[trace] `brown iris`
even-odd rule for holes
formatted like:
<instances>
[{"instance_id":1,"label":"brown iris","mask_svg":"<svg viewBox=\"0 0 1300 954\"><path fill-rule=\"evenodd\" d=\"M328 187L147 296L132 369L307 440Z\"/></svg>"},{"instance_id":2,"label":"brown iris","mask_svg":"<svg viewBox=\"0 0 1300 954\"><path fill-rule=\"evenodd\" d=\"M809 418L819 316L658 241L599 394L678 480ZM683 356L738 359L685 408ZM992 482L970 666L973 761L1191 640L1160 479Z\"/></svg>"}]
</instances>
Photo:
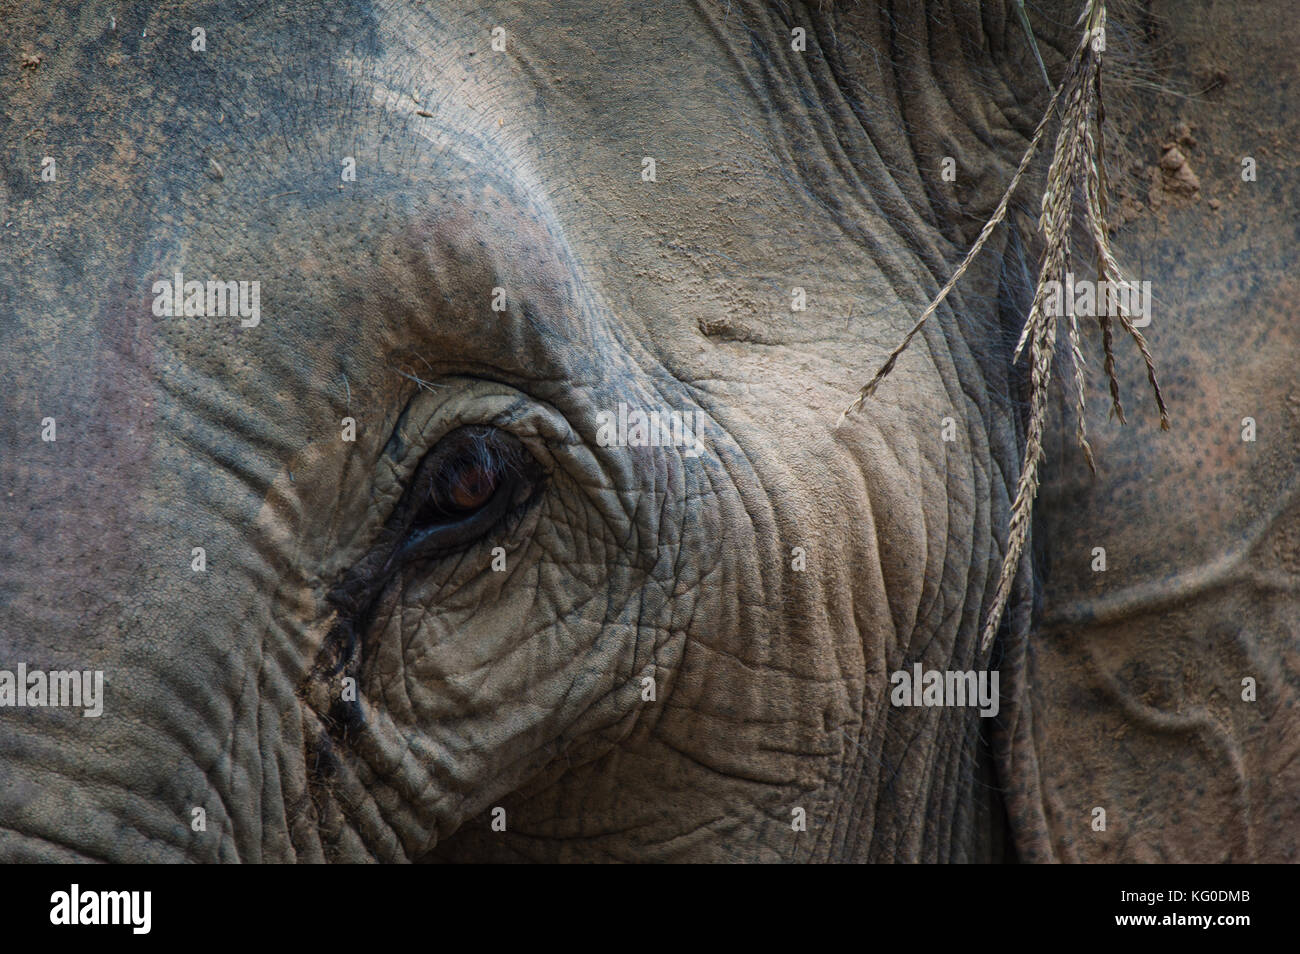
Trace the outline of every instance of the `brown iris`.
<instances>
[{"instance_id":1,"label":"brown iris","mask_svg":"<svg viewBox=\"0 0 1300 954\"><path fill-rule=\"evenodd\" d=\"M493 497L500 483L500 473L494 468L489 468L477 463L466 462L453 470L445 487L447 502L460 511L472 511L481 508Z\"/></svg>"}]
</instances>

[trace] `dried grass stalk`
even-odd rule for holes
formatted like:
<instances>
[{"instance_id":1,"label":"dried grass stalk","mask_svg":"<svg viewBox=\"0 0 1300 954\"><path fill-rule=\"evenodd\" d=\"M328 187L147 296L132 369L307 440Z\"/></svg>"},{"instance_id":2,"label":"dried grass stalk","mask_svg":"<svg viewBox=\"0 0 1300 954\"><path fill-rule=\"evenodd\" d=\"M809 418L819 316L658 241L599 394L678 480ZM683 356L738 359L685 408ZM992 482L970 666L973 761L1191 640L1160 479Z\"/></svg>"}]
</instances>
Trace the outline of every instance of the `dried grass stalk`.
<instances>
[{"instance_id":1,"label":"dried grass stalk","mask_svg":"<svg viewBox=\"0 0 1300 954\"><path fill-rule=\"evenodd\" d=\"M1082 197L1082 214L1095 257L1098 284L1125 281L1110 245L1107 223L1106 182L1102 134L1101 63L1104 44L1094 41L1105 33L1105 0L1089 0L1078 22L1084 26L1081 40L999 204L956 271L841 417L856 411L893 369L897 359L957 283L1007 212L1009 202L1042 139L1051 117L1060 109L1061 120L1041 202L1038 228L1045 241L1035 291L1013 360L1028 346L1031 369L1030 412L1025 454L1013 504L1005 554L994 599L981 634L981 652L987 652L999 626L1028 537L1033 504L1037 494L1058 321L1067 316L1052 314L1047 307L1050 281L1063 283L1072 263L1070 229L1079 193ZM1164 430L1169 428L1168 414L1145 339L1123 311L1112 318L1097 308L1113 412L1121 423L1125 422L1114 365L1112 321L1116 320L1133 338L1144 361ZM1089 467L1095 471L1094 457L1086 438L1084 363L1077 317L1069 314L1067 332L1072 363L1077 438Z\"/></svg>"}]
</instances>

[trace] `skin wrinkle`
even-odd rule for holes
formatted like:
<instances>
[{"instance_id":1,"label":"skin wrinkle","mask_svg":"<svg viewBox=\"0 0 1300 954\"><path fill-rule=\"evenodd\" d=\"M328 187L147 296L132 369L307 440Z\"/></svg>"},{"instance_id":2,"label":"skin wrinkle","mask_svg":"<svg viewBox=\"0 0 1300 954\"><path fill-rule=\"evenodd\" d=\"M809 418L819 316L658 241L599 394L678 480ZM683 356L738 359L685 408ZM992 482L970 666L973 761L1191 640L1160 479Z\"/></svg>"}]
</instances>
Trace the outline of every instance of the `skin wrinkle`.
<instances>
[{"instance_id":1,"label":"skin wrinkle","mask_svg":"<svg viewBox=\"0 0 1300 954\"><path fill-rule=\"evenodd\" d=\"M14 864L51 864L88 863L106 864L111 863L109 859L79 849L75 849L55 839L0 828L0 850L6 851L6 857L11 857ZM12 853L14 839L40 846L40 850L27 854L19 850L17 854Z\"/></svg>"},{"instance_id":2,"label":"skin wrinkle","mask_svg":"<svg viewBox=\"0 0 1300 954\"><path fill-rule=\"evenodd\" d=\"M382 777L390 783L382 788L374 787L374 793L371 797L378 813L379 830L392 833L394 839L402 840L400 833L408 827L396 822L401 805L384 797L393 793L392 784L400 781L404 787L419 783L422 779L413 779L410 772L402 770L411 765L407 757L411 752L412 738L398 730L385 737L390 740L395 737L402 745L401 751L393 750L377 753L388 761L388 765L378 766L368 759L361 768L376 781ZM419 792L419 788L410 788L406 798L411 799ZM403 845L403 852L409 855L409 841Z\"/></svg>"},{"instance_id":3,"label":"skin wrinkle","mask_svg":"<svg viewBox=\"0 0 1300 954\"><path fill-rule=\"evenodd\" d=\"M869 857L874 827L874 807L870 798L868 788L877 776L873 773L855 772L851 774L852 796L849 802L849 814L845 821L843 841L841 843L846 851L853 857ZM855 741L854 745L860 752L867 753L860 742ZM858 721L858 740L862 737L863 723Z\"/></svg>"},{"instance_id":4,"label":"skin wrinkle","mask_svg":"<svg viewBox=\"0 0 1300 954\"><path fill-rule=\"evenodd\" d=\"M1217 725L1204 707L1195 707L1191 714L1165 712L1153 706L1142 705L1122 689L1117 678L1097 658L1095 653L1090 650L1092 668L1100 675L1103 688L1134 722L1162 733L1192 733L1208 749L1220 748L1230 767L1238 804L1236 821L1243 831L1238 844L1242 845L1246 857L1252 856L1254 852L1250 805L1250 786L1239 748L1224 727Z\"/></svg>"},{"instance_id":5,"label":"skin wrinkle","mask_svg":"<svg viewBox=\"0 0 1300 954\"><path fill-rule=\"evenodd\" d=\"M864 232L858 231L854 233L858 240L871 240L870 232ZM818 198L826 209L834 215L834 210L833 206L827 205L825 199L814 195L814 198ZM839 216L835 216L835 221L839 222L842 228L845 224L843 218ZM807 193L805 194L813 195L813 193ZM875 251L879 253L879 248ZM862 189L857 191L861 193Z\"/></svg>"},{"instance_id":6,"label":"skin wrinkle","mask_svg":"<svg viewBox=\"0 0 1300 954\"><path fill-rule=\"evenodd\" d=\"M936 838L945 838L946 832L936 830L931 807L936 787L942 782L952 757L950 741L941 729L936 729L938 756L926 769L921 776L921 790L911 803L905 832L914 833L914 843L909 846L908 854L921 857L928 862L932 862L938 849ZM941 710L933 720L941 725L944 720L944 714Z\"/></svg>"},{"instance_id":7,"label":"skin wrinkle","mask_svg":"<svg viewBox=\"0 0 1300 954\"><path fill-rule=\"evenodd\" d=\"M931 130L941 130L954 136L973 135L977 146L981 140L978 130L970 127L969 115L978 115L978 97L972 96L972 108L943 114L932 106L933 91L937 88L946 106L951 98L942 95L950 82L950 68L954 63L964 67L957 85L983 92L982 75L989 65L981 58L979 70L970 70L971 58L967 55L925 56L922 43L910 40L907 27L900 27L897 18L882 8L882 14L889 18L892 55L889 60L899 112L898 123L909 133L896 139L904 145L910 166L891 165L888 172L898 180L914 182L917 196L926 196L926 203L916 210L930 230L938 231L943 223L960 222L959 208L948 208L945 202L937 202L935 176L922 171L932 166L921 161L919 150ZM982 179L967 160L969 154L988 160L993 155L966 148L956 139L951 139L959 166L966 174L965 179ZM984 47L982 43L963 34L959 43L962 54ZM926 20L914 6L904 5L904 11L918 30ZM930 45L935 34L925 29L924 45ZM909 224L909 231L920 234L915 224ZM950 31L944 34L950 42L953 38Z\"/></svg>"},{"instance_id":8,"label":"skin wrinkle","mask_svg":"<svg viewBox=\"0 0 1300 954\"><path fill-rule=\"evenodd\" d=\"M902 759L896 763L890 756L888 733L899 730L886 719L879 719L877 733L881 735L878 760L884 771L877 776L878 782L872 798L872 834L867 859L873 861L884 859L894 860L899 856L893 847L899 837L898 828L878 826L878 820L891 814L885 811L887 801L891 802L897 798L895 787L903 764Z\"/></svg>"},{"instance_id":9,"label":"skin wrinkle","mask_svg":"<svg viewBox=\"0 0 1300 954\"><path fill-rule=\"evenodd\" d=\"M891 222L903 206L900 196L887 187L883 198L887 198L894 207L886 209L877 204L882 198L879 189L872 189L846 151L846 140L832 129L828 128L829 124L813 121L825 154L831 157L843 181L853 184L852 197L867 206L877 222ZM840 76L836 73L833 60L827 60L831 82L818 84L824 88L837 92L842 97L845 91ZM888 169L866 126L859 125L873 153L872 158ZM846 110L857 119L848 100L841 98L836 104ZM842 222L846 232L856 239L860 237L855 231L850 233L847 222L836 216L836 222ZM871 250L882 259L883 241L879 247ZM815 83L819 79L808 70L808 78ZM819 198L828 211L833 211L824 198ZM820 107L825 110L828 105L823 97ZM863 230L863 234L870 234L872 230ZM814 121L820 115L814 114Z\"/></svg>"},{"instance_id":10,"label":"skin wrinkle","mask_svg":"<svg viewBox=\"0 0 1300 954\"><path fill-rule=\"evenodd\" d=\"M908 27L900 27L894 14L890 13L891 43L895 53L903 53L890 58L890 69L894 72L896 88L907 89L907 84L903 82L903 74L907 72L916 73L916 89L927 88L937 77L929 67L930 57L921 56L921 67L910 66L911 58L901 47L906 41L900 43L907 34ZM917 153L917 145L908 138L904 138L907 154L913 164L908 169L894 168L889 170L897 176L905 171L908 177L920 182L927 181L921 172L922 164ZM922 44L929 45L930 40L924 11L906 7L904 13L910 15L910 27L925 30L922 39L914 42L919 53ZM900 122L906 128L921 128L914 117L908 97L899 96ZM931 213L930 220L934 221L936 217Z\"/></svg>"},{"instance_id":11,"label":"skin wrinkle","mask_svg":"<svg viewBox=\"0 0 1300 954\"><path fill-rule=\"evenodd\" d=\"M851 84L835 58L826 59L829 82L824 83L826 90L835 94L835 103L858 127L871 151L871 157L887 174L884 188L870 186L846 154L847 139L822 125L823 142L829 142L843 167L844 177L858 186L853 196L869 203L881 220L896 225L906 223L905 227L914 228L916 223L914 212L895 180L899 173L916 174L916 164L905 170L890 162L868 123L864 121L850 95ZM887 244L882 242L873 252L880 258ZM829 105L824 95L821 106L824 110ZM885 203L885 207L875 204L879 202Z\"/></svg>"},{"instance_id":12,"label":"skin wrinkle","mask_svg":"<svg viewBox=\"0 0 1300 954\"><path fill-rule=\"evenodd\" d=\"M894 638L900 641L904 634L914 632L921 616L920 601L924 594L917 592L917 600L914 604L909 602L904 620L905 626L898 623L898 614L894 612L895 626ZM919 461L910 462L905 466L897 454L898 443L886 440L882 443L886 452L890 453L896 471L919 471ZM864 473L865 490L872 505L872 512L888 512L886 507L876 502L879 491L872 486ZM876 545L877 565L883 568L889 564L882 550L883 544L882 535L878 533L872 536ZM920 515L922 536L925 536L925 514L922 508ZM879 581L880 588L890 592L882 577ZM915 446L909 443L909 450L915 450ZM902 648L901 643L896 643L897 647Z\"/></svg>"},{"instance_id":13,"label":"skin wrinkle","mask_svg":"<svg viewBox=\"0 0 1300 954\"><path fill-rule=\"evenodd\" d=\"M224 767L227 773L225 781L225 788L234 796L237 789L235 774L240 769L235 757L236 739L237 731L240 725L244 692L241 688L235 698L232 710L231 723L235 730L231 734L229 742L229 748L225 750ZM231 832L231 839L235 841L238 854L238 836L235 832ZM256 811L250 813L250 818L257 819L260 813ZM255 843L260 845L261 840L259 831ZM252 771L257 771L259 766L254 765ZM263 657L259 653L259 660ZM244 681L246 685L247 676Z\"/></svg>"},{"instance_id":14,"label":"skin wrinkle","mask_svg":"<svg viewBox=\"0 0 1300 954\"><path fill-rule=\"evenodd\" d=\"M943 799L950 777L950 772L963 762L960 753L956 759L952 759L953 741L950 733L939 730L937 746L941 756L935 760L933 769L927 773L924 797L913 802L913 812L923 811L923 819L916 829L935 832L925 847L927 864L939 861L938 854L952 835L951 830L943 830L944 816L936 810L936 799ZM945 713L941 711L938 718L941 723L946 722ZM952 818L947 823L952 825Z\"/></svg>"},{"instance_id":15,"label":"skin wrinkle","mask_svg":"<svg viewBox=\"0 0 1300 954\"><path fill-rule=\"evenodd\" d=\"M138 834L144 842L152 841L155 836L139 827L126 814L127 809L139 801L137 793L123 785L108 781L96 784L95 789L105 793L115 789L128 797L121 807L113 811L112 818L114 836L119 836L123 829ZM52 767L46 762L42 767L43 771L72 780L76 777L72 768L66 769ZM228 843L224 840L214 846L217 850ZM48 841L56 841L53 837L38 836Z\"/></svg>"}]
</instances>

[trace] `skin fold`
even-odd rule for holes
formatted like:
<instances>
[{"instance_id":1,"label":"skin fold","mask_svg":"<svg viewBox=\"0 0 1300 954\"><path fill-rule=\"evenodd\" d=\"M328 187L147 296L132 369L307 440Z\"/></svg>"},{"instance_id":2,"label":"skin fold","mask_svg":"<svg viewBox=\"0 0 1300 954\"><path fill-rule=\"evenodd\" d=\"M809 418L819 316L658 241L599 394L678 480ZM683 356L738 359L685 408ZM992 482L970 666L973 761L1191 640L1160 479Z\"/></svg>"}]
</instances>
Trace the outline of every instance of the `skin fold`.
<instances>
[{"instance_id":1,"label":"skin fold","mask_svg":"<svg viewBox=\"0 0 1300 954\"><path fill-rule=\"evenodd\" d=\"M1255 31L1266 53L1230 61L1231 83L1186 103L1131 81L1110 108L1139 167L1155 164L1167 125L1197 122L1203 195L1132 219L1114 239L1156 287L1151 341L1177 425L1159 437L1136 353L1119 354L1130 427L1104 420L1104 383L1088 396L1098 477L1080 468L1068 408L1054 416L1032 547L992 653L977 646L999 570L1024 445L1026 381L1011 355L1031 292L1037 193L1025 198L873 399L843 424L839 415L958 263L998 201L1047 103L1041 76L1011 3L874 4L207 4L0 11L4 226L0 273L0 505L0 666L104 671L104 711L0 708L0 857L5 860L276 861L969 861L1294 859L1298 808L1294 321L1295 187L1272 137L1296 126L1275 91L1294 71L1281 14L1173 16L1158 3L1133 9L1123 58L1190 85L1214 30ZM429 487L462 439L479 465L505 461L511 483L482 527L426 535ZM1000 712L891 705L889 674L914 666L1000 673ZM260 282L260 320L155 315L156 281L184 278ZM624 405L689 413L702 446L603 446L597 420ZM1075 41L1073 3L1030 10L1046 67L1057 78ZM1240 182L1238 159L1257 155L1259 180ZM1238 701L1243 676L1259 681L1258 702ZM1108 549L1107 573L1088 570L1093 546ZM1150 62L1157 39L1186 58ZM1245 415L1259 420L1258 441L1239 441Z\"/></svg>"}]
</instances>

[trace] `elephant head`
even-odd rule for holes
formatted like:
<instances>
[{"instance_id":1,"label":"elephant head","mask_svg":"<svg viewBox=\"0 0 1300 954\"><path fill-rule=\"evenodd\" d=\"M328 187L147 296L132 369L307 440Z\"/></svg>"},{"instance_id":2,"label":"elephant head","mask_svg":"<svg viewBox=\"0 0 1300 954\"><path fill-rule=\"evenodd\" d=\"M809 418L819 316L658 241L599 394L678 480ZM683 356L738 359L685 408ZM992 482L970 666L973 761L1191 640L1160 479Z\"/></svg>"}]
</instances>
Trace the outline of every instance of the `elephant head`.
<instances>
[{"instance_id":1,"label":"elephant head","mask_svg":"<svg viewBox=\"0 0 1300 954\"><path fill-rule=\"evenodd\" d=\"M3 48L5 238L1 261L4 524L0 566L0 669L102 674L101 715L65 704L0 707L0 852L14 860L989 860L1063 853L1029 726L1030 627L1040 583L1026 560L993 648L978 639L994 595L1025 443L1025 373L1012 357L1032 288L1033 250L1023 220L998 231L873 400L844 422L840 412L943 283L996 205L1048 101L1013 2L932 4L675 3L611 9L598 4L196 4L159 11L23 11ZM893 675L914 670L1000 675L992 707L897 705ZM1058 77L1073 44L1075 4L1060 2L1033 23L1047 72Z\"/></svg>"}]
</instances>

